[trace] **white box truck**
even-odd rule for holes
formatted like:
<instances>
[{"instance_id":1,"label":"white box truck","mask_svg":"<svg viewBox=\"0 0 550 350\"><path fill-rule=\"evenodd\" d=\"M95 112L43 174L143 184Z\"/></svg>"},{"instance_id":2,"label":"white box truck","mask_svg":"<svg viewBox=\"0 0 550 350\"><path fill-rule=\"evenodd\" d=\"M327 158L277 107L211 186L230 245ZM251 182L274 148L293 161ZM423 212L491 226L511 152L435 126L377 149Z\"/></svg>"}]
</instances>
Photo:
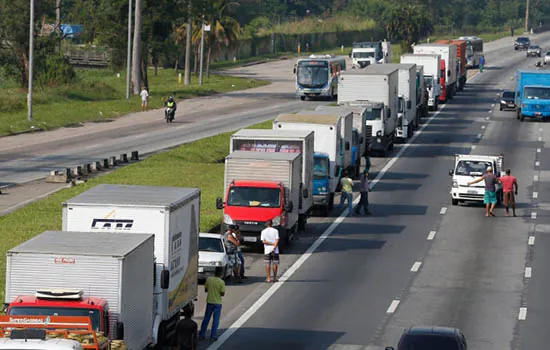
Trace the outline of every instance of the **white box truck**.
<instances>
[{"instance_id":1,"label":"white box truck","mask_svg":"<svg viewBox=\"0 0 550 350\"><path fill-rule=\"evenodd\" d=\"M313 194L314 206L320 207L325 216L332 210L334 201L334 196L340 181L341 173L344 168L344 152L345 148L351 148L349 143L344 144L340 131L341 125L340 116L328 115L282 114L277 117L273 123L273 129L278 130L306 130L314 132L314 147L316 154L316 163L314 166L314 181Z\"/></svg>"},{"instance_id":2,"label":"white box truck","mask_svg":"<svg viewBox=\"0 0 550 350\"><path fill-rule=\"evenodd\" d=\"M313 183L314 149L314 135L313 131L301 130L285 130L287 131L268 129L241 129L230 137L230 153L237 151L271 152L298 153L302 153L302 186L298 206L300 216L298 222L298 230L305 231L308 218L311 214L313 207L312 187Z\"/></svg>"},{"instance_id":3,"label":"white box truck","mask_svg":"<svg viewBox=\"0 0 550 350\"><path fill-rule=\"evenodd\" d=\"M156 278L154 292L154 314L153 335L154 339L172 338L175 331L175 326L183 309L193 313L198 290L198 243L200 216L200 189L193 188L101 184L63 203L63 231L150 233L155 235ZM169 287L165 289L161 288L163 275L165 270L170 274Z\"/></svg>"},{"instance_id":4,"label":"white box truck","mask_svg":"<svg viewBox=\"0 0 550 350\"><path fill-rule=\"evenodd\" d=\"M392 64L390 65L398 69L398 119L396 131L396 136L400 141L405 142L413 136L414 131L418 128L420 121L418 114L417 116L416 95L416 64L410 64Z\"/></svg>"},{"instance_id":5,"label":"white box truck","mask_svg":"<svg viewBox=\"0 0 550 350\"><path fill-rule=\"evenodd\" d=\"M145 349L149 344L154 344L153 333L154 235L149 234L109 233L47 231L7 251L5 299L8 306L6 314L10 316L88 316L91 320L93 330L102 332L112 339L124 339L129 349Z\"/></svg>"},{"instance_id":6,"label":"white box truck","mask_svg":"<svg viewBox=\"0 0 550 350\"><path fill-rule=\"evenodd\" d=\"M441 90L439 102L444 102L453 98L456 93L457 87L457 76L459 71L459 67L456 59L457 53L457 46L453 44L420 44L413 47L414 54L438 54L440 55L445 67L441 64L441 71L445 70L445 75L439 77L443 80L442 84L445 88Z\"/></svg>"},{"instance_id":7,"label":"white box truck","mask_svg":"<svg viewBox=\"0 0 550 350\"><path fill-rule=\"evenodd\" d=\"M234 151L225 158L224 189L224 200L220 196L217 200L217 208L224 210L223 221L224 225L235 224L239 226L245 242L260 243L260 233L265 227L266 221L272 220L273 226L279 230L281 242L286 245L296 231L299 215L298 205L300 198L300 189L302 185L302 154L297 153Z\"/></svg>"},{"instance_id":8,"label":"white box truck","mask_svg":"<svg viewBox=\"0 0 550 350\"><path fill-rule=\"evenodd\" d=\"M419 119L426 117L428 117L428 92L425 85L424 74L424 67L420 65L416 65L416 86L417 94L416 92L417 100L416 102L417 106L417 114L419 115Z\"/></svg>"},{"instance_id":9,"label":"white box truck","mask_svg":"<svg viewBox=\"0 0 550 350\"><path fill-rule=\"evenodd\" d=\"M398 69L390 64L383 64L379 65L372 65L360 70L346 71L341 73L338 100L338 105L363 105L368 104L368 107L371 112L371 117L367 119L367 125L372 127L371 140L369 147L372 151L381 152L384 156L387 151L392 149L395 142L396 129L397 123L398 99Z\"/></svg>"},{"instance_id":10,"label":"white box truck","mask_svg":"<svg viewBox=\"0 0 550 350\"><path fill-rule=\"evenodd\" d=\"M355 174L356 177L359 177L361 161L361 158L365 153L367 146L367 138L366 131L367 121L367 108L360 106L330 106L320 105L322 106L317 106L315 110L320 112L344 114L351 113L353 116L353 124L352 155L352 166L350 170L350 174Z\"/></svg>"},{"instance_id":11,"label":"white box truck","mask_svg":"<svg viewBox=\"0 0 550 350\"><path fill-rule=\"evenodd\" d=\"M385 41L371 42L356 42L352 43L352 51L349 56L352 60L352 68L364 68L369 65L385 63L391 63L392 58L391 49L391 42Z\"/></svg>"},{"instance_id":12,"label":"white box truck","mask_svg":"<svg viewBox=\"0 0 550 350\"><path fill-rule=\"evenodd\" d=\"M436 111L438 108L441 91L441 55L437 54L406 54L401 56L400 63L413 63L418 66L422 66L424 71L424 81L428 94L428 106L429 110Z\"/></svg>"}]
</instances>

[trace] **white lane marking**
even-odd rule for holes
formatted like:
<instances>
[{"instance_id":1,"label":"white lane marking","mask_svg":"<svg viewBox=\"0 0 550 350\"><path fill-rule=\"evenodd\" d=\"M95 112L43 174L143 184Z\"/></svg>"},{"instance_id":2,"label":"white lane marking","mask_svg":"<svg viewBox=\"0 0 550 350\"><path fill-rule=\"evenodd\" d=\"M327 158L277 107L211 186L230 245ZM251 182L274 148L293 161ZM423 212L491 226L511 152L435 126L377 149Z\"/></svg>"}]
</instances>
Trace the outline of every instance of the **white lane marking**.
<instances>
[{"instance_id":1,"label":"white lane marking","mask_svg":"<svg viewBox=\"0 0 550 350\"><path fill-rule=\"evenodd\" d=\"M481 133L477 135L477 138L482 138L482 134Z\"/></svg>"},{"instance_id":2,"label":"white lane marking","mask_svg":"<svg viewBox=\"0 0 550 350\"><path fill-rule=\"evenodd\" d=\"M539 180L539 176L538 175L534 175L533 178L534 181L538 181Z\"/></svg>"},{"instance_id":3,"label":"white lane marking","mask_svg":"<svg viewBox=\"0 0 550 350\"><path fill-rule=\"evenodd\" d=\"M537 217L537 212L531 212L531 219L536 219Z\"/></svg>"},{"instance_id":4,"label":"white lane marking","mask_svg":"<svg viewBox=\"0 0 550 350\"><path fill-rule=\"evenodd\" d=\"M541 153L541 149L539 147L537 150L537 153Z\"/></svg>"},{"instance_id":5,"label":"white lane marking","mask_svg":"<svg viewBox=\"0 0 550 350\"><path fill-rule=\"evenodd\" d=\"M413 272L418 272L418 271L420 268L422 264L422 262L415 262L412 266L410 271Z\"/></svg>"},{"instance_id":6,"label":"white lane marking","mask_svg":"<svg viewBox=\"0 0 550 350\"><path fill-rule=\"evenodd\" d=\"M441 216L442 215L446 214L447 210L447 207L442 207L440 211Z\"/></svg>"},{"instance_id":7,"label":"white lane marking","mask_svg":"<svg viewBox=\"0 0 550 350\"><path fill-rule=\"evenodd\" d=\"M490 120L490 117L487 116L485 119L488 120Z\"/></svg>"},{"instance_id":8,"label":"white lane marking","mask_svg":"<svg viewBox=\"0 0 550 350\"><path fill-rule=\"evenodd\" d=\"M472 150L475 150L477 146L475 145L473 145L471 146Z\"/></svg>"},{"instance_id":9,"label":"white lane marking","mask_svg":"<svg viewBox=\"0 0 550 350\"><path fill-rule=\"evenodd\" d=\"M492 113L494 111L490 110L489 109L488 113Z\"/></svg>"},{"instance_id":10,"label":"white lane marking","mask_svg":"<svg viewBox=\"0 0 550 350\"><path fill-rule=\"evenodd\" d=\"M539 142L542 141L542 137L538 137L538 140Z\"/></svg>"},{"instance_id":11,"label":"white lane marking","mask_svg":"<svg viewBox=\"0 0 550 350\"><path fill-rule=\"evenodd\" d=\"M433 240L435 238L436 232L437 231L430 231L428 235L427 240Z\"/></svg>"},{"instance_id":12,"label":"white lane marking","mask_svg":"<svg viewBox=\"0 0 550 350\"><path fill-rule=\"evenodd\" d=\"M481 129L485 129L486 127L487 126L483 125L482 124Z\"/></svg>"},{"instance_id":13,"label":"white lane marking","mask_svg":"<svg viewBox=\"0 0 550 350\"><path fill-rule=\"evenodd\" d=\"M526 320L527 312L527 308L525 307L521 307L518 314L518 320Z\"/></svg>"},{"instance_id":14,"label":"white lane marking","mask_svg":"<svg viewBox=\"0 0 550 350\"><path fill-rule=\"evenodd\" d=\"M387 310L387 313L390 314L394 313L399 305L400 304L400 300L393 300Z\"/></svg>"},{"instance_id":15,"label":"white lane marking","mask_svg":"<svg viewBox=\"0 0 550 350\"><path fill-rule=\"evenodd\" d=\"M332 233L345 218L348 213L347 208L307 250L279 279L279 282L272 285L255 303L221 334L217 341L208 348L208 350L214 350L218 349L240 328L270 299L275 293L313 254L318 248ZM443 104L440 109L431 116L413 136L408 143L401 147L399 151L381 170L372 182L371 188L374 188L376 185L385 174L414 142L422 133L429 124L444 110L447 105ZM354 200L353 204L359 204L359 197Z\"/></svg>"},{"instance_id":16,"label":"white lane marking","mask_svg":"<svg viewBox=\"0 0 550 350\"><path fill-rule=\"evenodd\" d=\"M530 267L526 267L525 270L525 275L524 273L525 278L531 278L532 276L532 268Z\"/></svg>"},{"instance_id":17,"label":"white lane marking","mask_svg":"<svg viewBox=\"0 0 550 350\"><path fill-rule=\"evenodd\" d=\"M528 245L533 246L535 243L535 236L530 236L528 240Z\"/></svg>"},{"instance_id":18,"label":"white lane marking","mask_svg":"<svg viewBox=\"0 0 550 350\"><path fill-rule=\"evenodd\" d=\"M536 161L535 164L536 167L539 167L540 165L540 161Z\"/></svg>"},{"instance_id":19,"label":"white lane marking","mask_svg":"<svg viewBox=\"0 0 550 350\"><path fill-rule=\"evenodd\" d=\"M538 198L538 192L533 192L533 197L534 199Z\"/></svg>"}]
</instances>

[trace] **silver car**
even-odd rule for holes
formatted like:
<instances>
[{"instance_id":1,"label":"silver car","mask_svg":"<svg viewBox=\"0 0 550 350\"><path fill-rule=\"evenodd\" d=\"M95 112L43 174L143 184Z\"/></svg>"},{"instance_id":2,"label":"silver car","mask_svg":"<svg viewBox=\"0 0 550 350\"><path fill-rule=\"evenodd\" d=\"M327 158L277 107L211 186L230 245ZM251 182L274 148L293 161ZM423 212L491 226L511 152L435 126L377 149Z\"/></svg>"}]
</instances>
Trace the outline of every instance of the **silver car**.
<instances>
[{"instance_id":1,"label":"silver car","mask_svg":"<svg viewBox=\"0 0 550 350\"><path fill-rule=\"evenodd\" d=\"M549 63L550 63L550 51L547 51L545 54L544 59L544 63L545 65Z\"/></svg>"},{"instance_id":2,"label":"silver car","mask_svg":"<svg viewBox=\"0 0 550 350\"><path fill-rule=\"evenodd\" d=\"M540 57L541 57L541 50L540 46L536 45L530 45L528 49L527 50L527 57L533 56Z\"/></svg>"}]
</instances>

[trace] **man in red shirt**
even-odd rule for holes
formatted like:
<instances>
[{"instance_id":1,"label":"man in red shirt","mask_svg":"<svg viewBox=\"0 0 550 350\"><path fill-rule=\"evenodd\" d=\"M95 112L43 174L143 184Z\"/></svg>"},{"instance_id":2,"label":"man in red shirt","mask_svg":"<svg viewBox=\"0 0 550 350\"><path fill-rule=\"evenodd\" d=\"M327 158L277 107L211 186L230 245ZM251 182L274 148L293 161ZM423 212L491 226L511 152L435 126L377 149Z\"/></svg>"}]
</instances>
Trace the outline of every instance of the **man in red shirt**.
<instances>
[{"instance_id":1,"label":"man in red shirt","mask_svg":"<svg viewBox=\"0 0 550 350\"><path fill-rule=\"evenodd\" d=\"M506 216L509 216L509 203L511 203L513 211L513 216L516 217L515 208L515 196L518 192L518 187L517 180L513 175L512 177L510 169L506 169L506 175L500 178L501 182L503 186L503 191L504 203L506 210Z\"/></svg>"}]
</instances>

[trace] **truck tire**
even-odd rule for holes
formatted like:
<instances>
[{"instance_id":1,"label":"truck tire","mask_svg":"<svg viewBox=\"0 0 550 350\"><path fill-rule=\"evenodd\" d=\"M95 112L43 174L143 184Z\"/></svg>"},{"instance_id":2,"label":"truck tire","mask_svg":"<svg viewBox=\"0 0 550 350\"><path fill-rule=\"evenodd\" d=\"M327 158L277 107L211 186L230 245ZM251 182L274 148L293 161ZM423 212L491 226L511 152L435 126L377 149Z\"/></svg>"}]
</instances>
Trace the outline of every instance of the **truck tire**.
<instances>
[{"instance_id":1,"label":"truck tire","mask_svg":"<svg viewBox=\"0 0 550 350\"><path fill-rule=\"evenodd\" d=\"M518 121L520 118L520 114L521 114L519 109L516 109L516 117Z\"/></svg>"},{"instance_id":2,"label":"truck tire","mask_svg":"<svg viewBox=\"0 0 550 350\"><path fill-rule=\"evenodd\" d=\"M458 199L456 199L452 198L451 201L451 202L453 206L457 206L459 202Z\"/></svg>"},{"instance_id":3,"label":"truck tire","mask_svg":"<svg viewBox=\"0 0 550 350\"><path fill-rule=\"evenodd\" d=\"M525 118L525 117L522 113L520 116L520 121L523 122Z\"/></svg>"},{"instance_id":4,"label":"truck tire","mask_svg":"<svg viewBox=\"0 0 550 350\"><path fill-rule=\"evenodd\" d=\"M304 232L306 231L307 221L307 216L304 214L300 214L298 220L298 229L299 231Z\"/></svg>"},{"instance_id":5,"label":"truck tire","mask_svg":"<svg viewBox=\"0 0 550 350\"><path fill-rule=\"evenodd\" d=\"M305 102L306 96L300 96L300 98L303 102L304 100Z\"/></svg>"},{"instance_id":6,"label":"truck tire","mask_svg":"<svg viewBox=\"0 0 550 350\"><path fill-rule=\"evenodd\" d=\"M326 208L329 215L331 213L334 207L334 193L331 193L329 196L328 204Z\"/></svg>"}]
</instances>

